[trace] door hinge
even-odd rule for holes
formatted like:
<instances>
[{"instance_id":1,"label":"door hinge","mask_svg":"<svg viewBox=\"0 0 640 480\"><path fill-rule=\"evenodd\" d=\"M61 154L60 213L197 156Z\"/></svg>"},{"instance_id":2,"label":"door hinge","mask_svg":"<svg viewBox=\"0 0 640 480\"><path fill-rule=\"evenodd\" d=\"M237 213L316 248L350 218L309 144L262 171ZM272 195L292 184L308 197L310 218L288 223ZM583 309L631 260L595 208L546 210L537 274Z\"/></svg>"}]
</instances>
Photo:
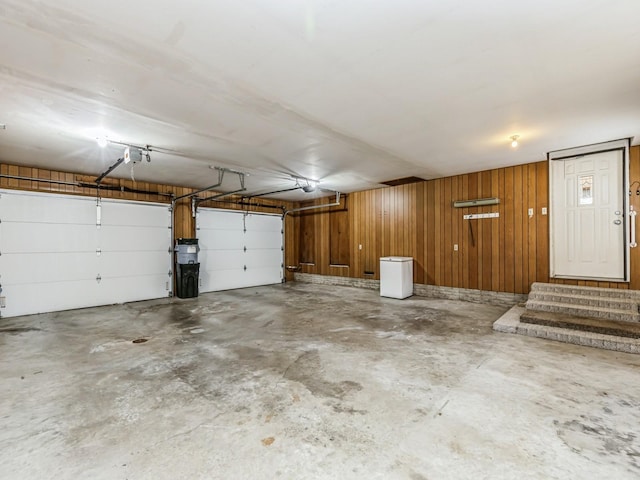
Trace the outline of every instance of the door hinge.
<instances>
[{"instance_id":1,"label":"door hinge","mask_svg":"<svg viewBox=\"0 0 640 480\"><path fill-rule=\"evenodd\" d=\"M97 248L96 251L97 256L100 256L101 254L101 249L99 248Z\"/></svg>"},{"instance_id":2,"label":"door hinge","mask_svg":"<svg viewBox=\"0 0 640 480\"><path fill-rule=\"evenodd\" d=\"M102 278L101 279L101 275L99 273L96 277L97 284L98 283L100 283Z\"/></svg>"}]
</instances>

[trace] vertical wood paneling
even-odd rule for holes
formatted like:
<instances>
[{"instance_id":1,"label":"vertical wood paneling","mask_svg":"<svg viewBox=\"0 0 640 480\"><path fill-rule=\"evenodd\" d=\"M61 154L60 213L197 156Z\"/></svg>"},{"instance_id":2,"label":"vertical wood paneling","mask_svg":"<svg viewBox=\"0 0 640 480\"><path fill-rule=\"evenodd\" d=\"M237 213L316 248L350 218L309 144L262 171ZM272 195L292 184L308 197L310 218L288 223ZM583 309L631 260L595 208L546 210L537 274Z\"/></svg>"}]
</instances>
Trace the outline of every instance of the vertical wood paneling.
<instances>
[{"instance_id":1,"label":"vertical wood paneling","mask_svg":"<svg viewBox=\"0 0 640 480\"><path fill-rule=\"evenodd\" d=\"M443 241L442 245L443 253L443 279L442 284L448 286L452 286L452 277L453 269L449 268L451 265L452 245L451 236L452 208L450 207L451 201L452 179L450 177L443 180L443 209L444 213L443 217Z\"/></svg>"},{"instance_id":2,"label":"vertical wood paneling","mask_svg":"<svg viewBox=\"0 0 640 480\"><path fill-rule=\"evenodd\" d=\"M513 166L505 169L505 175L504 198L505 210L503 222L505 226L505 232L503 241L504 253L504 273L505 277L504 284L504 291L509 292L515 292L515 216L514 193L514 176L515 174Z\"/></svg>"},{"instance_id":3,"label":"vertical wood paneling","mask_svg":"<svg viewBox=\"0 0 640 480\"><path fill-rule=\"evenodd\" d=\"M468 261L469 265L468 272L467 288L474 289L478 289L478 253L479 243L481 236L479 235L482 221L475 219L467 220L467 228L469 235L468 254ZM468 175L469 179L468 186L468 190L469 198L478 198L478 173L473 173Z\"/></svg>"},{"instance_id":4,"label":"vertical wood paneling","mask_svg":"<svg viewBox=\"0 0 640 480\"><path fill-rule=\"evenodd\" d=\"M413 219L416 230L415 259L414 266L416 283L425 284L425 224L424 220L425 210L424 202L425 182L416 183L415 212Z\"/></svg>"},{"instance_id":5,"label":"vertical wood paneling","mask_svg":"<svg viewBox=\"0 0 640 480\"><path fill-rule=\"evenodd\" d=\"M528 237L527 241L528 247L528 253L527 257L528 263L528 278L524 287L525 291L529 293L531 284L536 281L537 275L537 218L541 215L541 211L537 205L537 164L530 164L526 166L528 170L527 174L528 198L528 203L527 208L533 208L534 215L530 219L527 214L528 230Z\"/></svg>"},{"instance_id":6,"label":"vertical wood paneling","mask_svg":"<svg viewBox=\"0 0 640 480\"><path fill-rule=\"evenodd\" d=\"M443 209L442 190L442 179L435 180L434 197L435 202L434 219L434 229L433 229L435 241L434 270L434 283L437 285L442 285L441 267L443 258L442 239L442 213Z\"/></svg>"},{"instance_id":7,"label":"vertical wood paneling","mask_svg":"<svg viewBox=\"0 0 640 480\"><path fill-rule=\"evenodd\" d=\"M470 272L469 265L469 251L471 247L471 237L470 232L473 227L469 220L464 220L464 215L469 213L469 208L462 208L459 214L463 217L461 229L459 252L461 252L462 258L461 288L469 288L469 276ZM462 178L462 188L463 192L459 199L462 200L472 197L467 196L469 189L469 175L464 175Z\"/></svg>"},{"instance_id":8,"label":"vertical wood paneling","mask_svg":"<svg viewBox=\"0 0 640 480\"><path fill-rule=\"evenodd\" d=\"M492 256L493 254L493 226L498 222L494 219L483 221L481 258L482 276L482 282L479 289L486 290L492 290L493 266ZM482 198L492 197L492 171L486 171L482 173ZM493 207L483 207L484 213L489 213L493 211Z\"/></svg>"},{"instance_id":9,"label":"vertical wood paneling","mask_svg":"<svg viewBox=\"0 0 640 480\"><path fill-rule=\"evenodd\" d=\"M451 287L459 287L459 251L454 251L454 244L459 244L460 214L461 213L452 208L452 202L456 200L459 196L459 183L460 177L456 176L452 178L451 189L451 195L449 207L452 211L451 220L451 236L450 243L448 247L450 252L452 276L451 283Z\"/></svg>"},{"instance_id":10,"label":"vertical wood paneling","mask_svg":"<svg viewBox=\"0 0 640 480\"><path fill-rule=\"evenodd\" d=\"M500 266L500 252L501 248L500 239L500 227L501 223L497 218L491 221L491 272L491 287L487 290L500 291L500 277L501 273ZM489 196L500 198L499 187L499 171L495 170L491 170L491 195ZM496 210L501 214L501 209L499 206Z\"/></svg>"}]
</instances>

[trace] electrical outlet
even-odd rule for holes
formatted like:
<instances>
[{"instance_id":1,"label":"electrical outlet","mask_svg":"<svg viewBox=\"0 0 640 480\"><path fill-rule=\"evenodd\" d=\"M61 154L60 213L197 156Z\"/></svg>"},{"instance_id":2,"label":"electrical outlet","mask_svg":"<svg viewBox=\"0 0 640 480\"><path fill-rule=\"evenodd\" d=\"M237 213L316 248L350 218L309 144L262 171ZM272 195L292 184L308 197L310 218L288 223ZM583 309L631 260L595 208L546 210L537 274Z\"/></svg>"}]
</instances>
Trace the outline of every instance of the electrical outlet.
<instances>
[{"instance_id":1,"label":"electrical outlet","mask_svg":"<svg viewBox=\"0 0 640 480\"><path fill-rule=\"evenodd\" d=\"M547 215L547 207L542 207L541 211L542 215Z\"/></svg>"},{"instance_id":2,"label":"electrical outlet","mask_svg":"<svg viewBox=\"0 0 640 480\"><path fill-rule=\"evenodd\" d=\"M458 244L454 244L454 245L453 247L454 251L458 251L459 247L458 248Z\"/></svg>"},{"instance_id":3,"label":"electrical outlet","mask_svg":"<svg viewBox=\"0 0 640 480\"><path fill-rule=\"evenodd\" d=\"M362 244L359 244L359 250L362 250Z\"/></svg>"},{"instance_id":4,"label":"electrical outlet","mask_svg":"<svg viewBox=\"0 0 640 480\"><path fill-rule=\"evenodd\" d=\"M534 213L534 209L533 208L529 208L528 211L528 215L529 217L533 217Z\"/></svg>"}]
</instances>

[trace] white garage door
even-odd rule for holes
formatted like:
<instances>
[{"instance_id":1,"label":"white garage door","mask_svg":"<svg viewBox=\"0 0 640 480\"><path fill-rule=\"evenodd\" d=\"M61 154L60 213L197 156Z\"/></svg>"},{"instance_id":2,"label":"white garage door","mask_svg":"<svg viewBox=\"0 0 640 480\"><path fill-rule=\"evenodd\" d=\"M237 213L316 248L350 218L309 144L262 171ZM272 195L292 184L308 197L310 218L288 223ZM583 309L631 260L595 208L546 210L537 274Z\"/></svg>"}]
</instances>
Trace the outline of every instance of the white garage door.
<instances>
[{"instance_id":1,"label":"white garage door","mask_svg":"<svg viewBox=\"0 0 640 480\"><path fill-rule=\"evenodd\" d=\"M283 258L282 243L282 217L278 215L259 214L200 208L197 214L197 233L200 249L199 257L200 267L200 291L205 292L281 283Z\"/></svg>"},{"instance_id":2,"label":"white garage door","mask_svg":"<svg viewBox=\"0 0 640 480\"><path fill-rule=\"evenodd\" d=\"M171 244L170 213L166 205L105 200L101 202L101 225L97 225L96 198L10 191L0 191L0 282L3 307L0 314L4 317L164 297L168 295L171 256L168 250Z\"/></svg>"}]
</instances>

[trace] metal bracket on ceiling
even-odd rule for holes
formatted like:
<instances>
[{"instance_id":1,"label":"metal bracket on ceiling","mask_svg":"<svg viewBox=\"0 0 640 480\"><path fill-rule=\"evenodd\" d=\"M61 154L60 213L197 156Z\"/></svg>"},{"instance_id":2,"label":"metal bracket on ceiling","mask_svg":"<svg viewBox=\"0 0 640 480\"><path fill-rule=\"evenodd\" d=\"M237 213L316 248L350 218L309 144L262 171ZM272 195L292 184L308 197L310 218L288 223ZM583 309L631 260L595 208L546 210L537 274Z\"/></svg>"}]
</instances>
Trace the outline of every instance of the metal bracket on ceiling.
<instances>
[{"instance_id":1,"label":"metal bracket on ceiling","mask_svg":"<svg viewBox=\"0 0 640 480\"><path fill-rule=\"evenodd\" d=\"M239 193L246 191L245 183L245 179L248 174L244 172L222 167L214 167L223 173L228 172L237 175L240 183L240 188L232 191L216 194L215 195L203 198L196 198L197 204L207 201L221 198L227 196ZM205 189L194 193L190 195L193 196L209 189Z\"/></svg>"}]
</instances>

